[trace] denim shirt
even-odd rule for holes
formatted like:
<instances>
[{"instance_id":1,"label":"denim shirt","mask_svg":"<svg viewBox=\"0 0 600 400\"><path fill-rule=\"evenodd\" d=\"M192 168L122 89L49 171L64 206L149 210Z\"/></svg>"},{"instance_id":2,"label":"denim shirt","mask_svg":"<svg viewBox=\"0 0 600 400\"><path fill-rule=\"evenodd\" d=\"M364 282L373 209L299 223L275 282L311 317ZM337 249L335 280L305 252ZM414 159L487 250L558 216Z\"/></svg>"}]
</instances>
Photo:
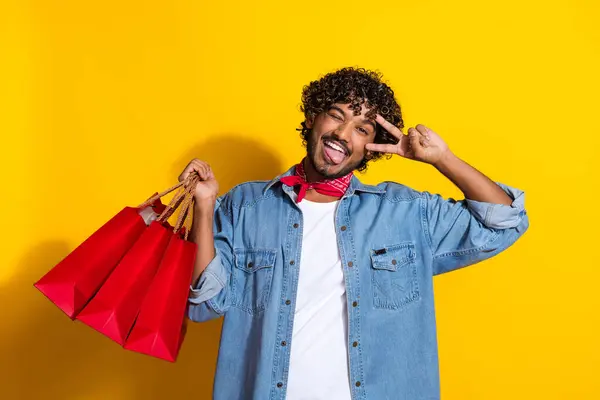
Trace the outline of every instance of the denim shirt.
<instances>
[{"instance_id":1,"label":"denim shirt","mask_svg":"<svg viewBox=\"0 0 600 400\"><path fill-rule=\"evenodd\" d=\"M510 246L527 230L529 223L524 207L524 192L497 183L514 200L510 206L467 200L457 201L425 192L420 192L394 182L384 182L376 186L365 185L353 176L350 186L338 205L335 217L335 227L346 287L348 316L349 372L353 399L434 400L440 397L433 287L433 276L476 263L494 256ZM303 215L291 197L293 189L279 182L280 176L271 181L250 182L239 185L216 201L214 226L215 256L190 292L188 315L191 320L200 322L224 316L213 391L216 400L257 399L285 399L292 337L302 241ZM292 168L281 176L287 176L295 172Z\"/></svg>"}]
</instances>

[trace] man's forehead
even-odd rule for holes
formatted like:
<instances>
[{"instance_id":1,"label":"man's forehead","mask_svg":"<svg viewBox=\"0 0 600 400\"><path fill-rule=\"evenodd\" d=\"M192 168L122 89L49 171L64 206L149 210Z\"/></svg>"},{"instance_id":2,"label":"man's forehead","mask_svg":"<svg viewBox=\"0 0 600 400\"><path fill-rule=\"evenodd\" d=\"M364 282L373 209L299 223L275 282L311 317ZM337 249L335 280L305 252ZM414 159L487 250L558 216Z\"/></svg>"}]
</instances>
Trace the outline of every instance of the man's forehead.
<instances>
[{"instance_id":1,"label":"man's forehead","mask_svg":"<svg viewBox=\"0 0 600 400\"><path fill-rule=\"evenodd\" d=\"M354 107L352 103L335 103L330 106L330 108L338 108L345 112L354 114L354 111L359 107L353 108L351 107ZM372 109L372 107L367 107L365 103L367 102L363 101L360 105L360 114L357 115L362 115L370 119L375 119L375 115L367 117L367 115Z\"/></svg>"}]
</instances>

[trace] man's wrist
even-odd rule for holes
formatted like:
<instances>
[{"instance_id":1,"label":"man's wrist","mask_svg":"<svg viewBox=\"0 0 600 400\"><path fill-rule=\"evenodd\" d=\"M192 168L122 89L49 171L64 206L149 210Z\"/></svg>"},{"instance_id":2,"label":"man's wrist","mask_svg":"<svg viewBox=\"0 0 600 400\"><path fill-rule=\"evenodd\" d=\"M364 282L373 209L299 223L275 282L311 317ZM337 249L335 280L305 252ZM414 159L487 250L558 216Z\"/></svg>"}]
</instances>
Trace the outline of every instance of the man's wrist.
<instances>
[{"instance_id":1,"label":"man's wrist","mask_svg":"<svg viewBox=\"0 0 600 400\"><path fill-rule=\"evenodd\" d=\"M216 202L217 197L208 197L210 198L197 199L195 200L194 205L194 211L201 214L206 213L210 213L212 216Z\"/></svg>"},{"instance_id":2,"label":"man's wrist","mask_svg":"<svg viewBox=\"0 0 600 400\"><path fill-rule=\"evenodd\" d=\"M444 152L436 162L431 165L433 166L441 172L447 171L452 165L456 163L459 159L453 152L448 149Z\"/></svg>"}]
</instances>

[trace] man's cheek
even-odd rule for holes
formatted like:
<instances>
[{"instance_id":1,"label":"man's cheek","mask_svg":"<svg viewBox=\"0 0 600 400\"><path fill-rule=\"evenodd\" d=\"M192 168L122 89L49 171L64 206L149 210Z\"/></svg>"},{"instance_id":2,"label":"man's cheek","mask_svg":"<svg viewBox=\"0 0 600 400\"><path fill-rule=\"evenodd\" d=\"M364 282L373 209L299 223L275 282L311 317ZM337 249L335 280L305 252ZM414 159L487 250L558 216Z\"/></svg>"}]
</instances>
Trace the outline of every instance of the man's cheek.
<instances>
[{"instance_id":1,"label":"man's cheek","mask_svg":"<svg viewBox=\"0 0 600 400\"><path fill-rule=\"evenodd\" d=\"M350 157L354 160L362 160L365 156L365 150L363 149L355 149L352 154L352 157Z\"/></svg>"}]
</instances>

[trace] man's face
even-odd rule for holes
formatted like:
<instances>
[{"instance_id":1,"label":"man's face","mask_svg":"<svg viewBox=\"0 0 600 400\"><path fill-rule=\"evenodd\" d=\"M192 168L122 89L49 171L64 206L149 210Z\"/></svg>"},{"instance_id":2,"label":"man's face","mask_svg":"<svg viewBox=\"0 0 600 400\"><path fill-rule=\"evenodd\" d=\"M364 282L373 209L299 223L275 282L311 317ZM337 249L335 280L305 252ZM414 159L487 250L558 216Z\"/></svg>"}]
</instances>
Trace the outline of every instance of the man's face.
<instances>
[{"instance_id":1,"label":"man's face","mask_svg":"<svg viewBox=\"0 0 600 400\"><path fill-rule=\"evenodd\" d=\"M374 142L376 121L365 116L368 110L363 106L360 115L354 115L348 104L334 103L329 109L315 117L313 121L306 120L307 127L312 129L307 140L307 148L308 158L317 172L326 178L331 179L344 176L356 169L367 155L366 144Z\"/></svg>"}]
</instances>

